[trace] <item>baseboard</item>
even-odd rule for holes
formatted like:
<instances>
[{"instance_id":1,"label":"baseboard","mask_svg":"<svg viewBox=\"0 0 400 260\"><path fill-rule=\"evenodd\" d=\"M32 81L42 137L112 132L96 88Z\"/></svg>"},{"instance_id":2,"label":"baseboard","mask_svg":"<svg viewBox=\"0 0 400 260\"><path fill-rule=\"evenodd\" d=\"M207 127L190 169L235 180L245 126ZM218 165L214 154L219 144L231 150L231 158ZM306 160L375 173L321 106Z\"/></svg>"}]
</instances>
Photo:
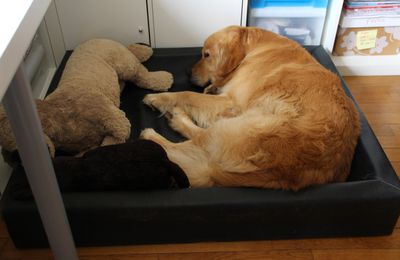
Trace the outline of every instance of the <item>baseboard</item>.
<instances>
[{"instance_id":1,"label":"baseboard","mask_svg":"<svg viewBox=\"0 0 400 260\"><path fill-rule=\"evenodd\" d=\"M380 75L384 76L389 75L400 75L400 55L394 55L392 56L331 56L332 59L340 73L344 76L376 76Z\"/></svg>"}]
</instances>

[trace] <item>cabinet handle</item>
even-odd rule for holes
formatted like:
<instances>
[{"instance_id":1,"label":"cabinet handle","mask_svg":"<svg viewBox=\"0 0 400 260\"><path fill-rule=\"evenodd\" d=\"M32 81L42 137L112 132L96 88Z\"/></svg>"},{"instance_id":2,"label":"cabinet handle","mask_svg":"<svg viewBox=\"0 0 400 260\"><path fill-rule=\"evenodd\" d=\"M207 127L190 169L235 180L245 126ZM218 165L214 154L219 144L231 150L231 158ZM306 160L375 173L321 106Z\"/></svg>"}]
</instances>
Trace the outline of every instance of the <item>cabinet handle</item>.
<instances>
[{"instance_id":1,"label":"cabinet handle","mask_svg":"<svg viewBox=\"0 0 400 260\"><path fill-rule=\"evenodd\" d=\"M139 33L143 33L144 30L142 26L139 26L138 29Z\"/></svg>"}]
</instances>

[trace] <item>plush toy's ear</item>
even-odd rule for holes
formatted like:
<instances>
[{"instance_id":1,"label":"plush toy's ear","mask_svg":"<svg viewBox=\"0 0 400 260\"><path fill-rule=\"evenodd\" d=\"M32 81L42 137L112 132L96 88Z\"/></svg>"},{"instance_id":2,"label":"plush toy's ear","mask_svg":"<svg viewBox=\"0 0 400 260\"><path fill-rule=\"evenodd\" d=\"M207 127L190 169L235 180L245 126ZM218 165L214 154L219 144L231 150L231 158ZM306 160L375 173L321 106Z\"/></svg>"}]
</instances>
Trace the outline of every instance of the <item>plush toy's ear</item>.
<instances>
[{"instance_id":1,"label":"plush toy's ear","mask_svg":"<svg viewBox=\"0 0 400 260\"><path fill-rule=\"evenodd\" d=\"M135 55L138 60L142 63L147 60L152 56L153 52L152 48L143 44L133 44L128 46L128 49Z\"/></svg>"}]
</instances>

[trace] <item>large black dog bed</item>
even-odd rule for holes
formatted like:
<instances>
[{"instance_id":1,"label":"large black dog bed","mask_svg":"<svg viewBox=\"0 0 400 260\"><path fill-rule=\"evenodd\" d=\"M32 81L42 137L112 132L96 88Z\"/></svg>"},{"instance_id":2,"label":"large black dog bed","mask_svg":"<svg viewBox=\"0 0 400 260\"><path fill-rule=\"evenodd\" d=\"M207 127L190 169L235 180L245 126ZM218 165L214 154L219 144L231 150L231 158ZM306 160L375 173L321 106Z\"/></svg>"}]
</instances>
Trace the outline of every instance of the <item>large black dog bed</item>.
<instances>
[{"instance_id":1,"label":"large black dog bed","mask_svg":"<svg viewBox=\"0 0 400 260\"><path fill-rule=\"evenodd\" d=\"M349 236L387 235L391 233L399 216L400 204L400 182L365 118L361 112L362 131L352 165L351 173L347 182L324 185L305 189L298 192L244 188L216 188L119 192L73 192L62 194L75 241L78 246L89 246L155 243L178 243L202 241L224 241ZM42 247L48 245L38 212L33 201L17 201L12 198L9 185L2 198L2 213L11 237L17 247ZM184 140L181 136L169 128L166 119L142 104L141 99L150 91L137 88L128 84L122 95L122 106L132 123L132 139L137 138L141 129L151 127L172 141ZM198 91L202 90L190 85L186 72L200 56L200 49L190 48L188 49L167 49L155 50L155 54L145 65L151 70L165 69L173 73L175 82L171 91L189 90ZM337 72L329 57L321 46L307 48L319 62L332 71ZM343 88L351 95L344 82ZM15 181L14 174L10 181ZM57 76L53 83L57 83Z\"/></svg>"}]
</instances>

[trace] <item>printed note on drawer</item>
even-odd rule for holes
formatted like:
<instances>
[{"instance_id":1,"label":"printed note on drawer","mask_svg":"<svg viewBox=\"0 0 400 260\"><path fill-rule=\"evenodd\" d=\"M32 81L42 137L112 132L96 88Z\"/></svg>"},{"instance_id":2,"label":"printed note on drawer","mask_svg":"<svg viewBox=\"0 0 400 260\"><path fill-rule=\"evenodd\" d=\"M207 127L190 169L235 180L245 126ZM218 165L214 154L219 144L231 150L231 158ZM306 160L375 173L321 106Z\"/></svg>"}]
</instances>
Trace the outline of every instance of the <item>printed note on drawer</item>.
<instances>
[{"instance_id":1,"label":"printed note on drawer","mask_svg":"<svg viewBox=\"0 0 400 260\"><path fill-rule=\"evenodd\" d=\"M376 43L377 29L373 29L375 30L369 30L361 31L357 32L357 35L356 46L358 50L368 49L376 47Z\"/></svg>"}]
</instances>

